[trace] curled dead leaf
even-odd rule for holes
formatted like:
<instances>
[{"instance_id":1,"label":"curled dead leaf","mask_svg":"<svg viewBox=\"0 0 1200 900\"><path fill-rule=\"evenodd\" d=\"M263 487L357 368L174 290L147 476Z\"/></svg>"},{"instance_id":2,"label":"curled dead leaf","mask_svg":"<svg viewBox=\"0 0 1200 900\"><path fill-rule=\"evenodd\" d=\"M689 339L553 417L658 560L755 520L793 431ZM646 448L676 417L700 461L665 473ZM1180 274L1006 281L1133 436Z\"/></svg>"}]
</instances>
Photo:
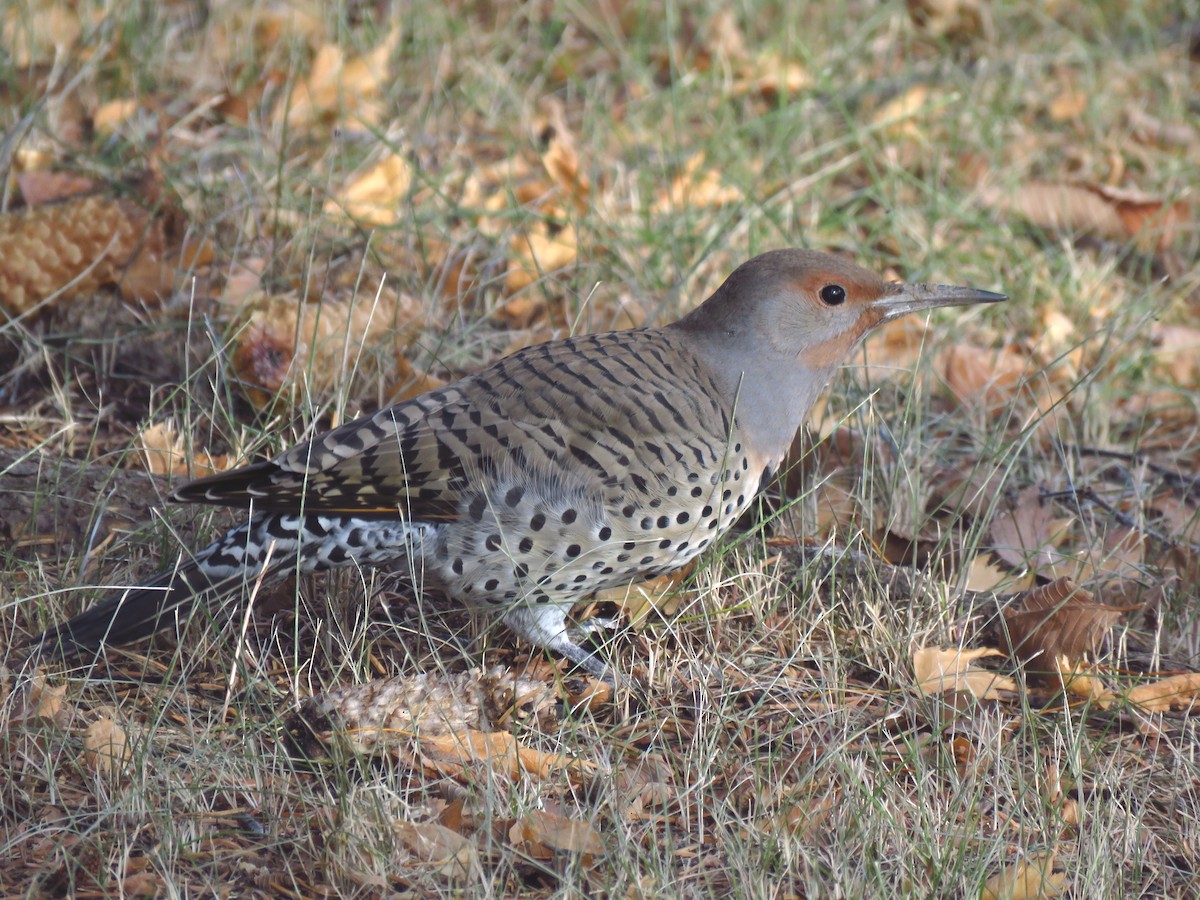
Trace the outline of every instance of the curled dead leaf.
<instances>
[{"instance_id":1,"label":"curled dead leaf","mask_svg":"<svg viewBox=\"0 0 1200 900\"><path fill-rule=\"evenodd\" d=\"M327 43L317 50L307 78L295 85L284 113L289 127L302 129L324 122L349 120L360 124L374 124L378 119L381 111L378 100L382 88L388 81L388 62L401 37L401 28L397 26L392 28L378 46L364 55L347 59L340 47Z\"/></svg>"},{"instance_id":2,"label":"curled dead leaf","mask_svg":"<svg viewBox=\"0 0 1200 900\"><path fill-rule=\"evenodd\" d=\"M1040 489L1035 485L1020 491L1013 508L996 516L991 525L992 550L1002 561L1019 570L1027 567L1036 572L1051 572L1061 557L1055 550L1065 538L1071 519L1055 517L1052 506L1043 503Z\"/></svg>"},{"instance_id":3,"label":"curled dead leaf","mask_svg":"<svg viewBox=\"0 0 1200 900\"><path fill-rule=\"evenodd\" d=\"M1161 679L1151 683L1136 686L1128 691L1125 696L1127 700L1147 712L1165 712L1173 708L1190 708L1200 704L1200 673L1185 673Z\"/></svg>"},{"instance_id":4,"label":"curled dead leaf","mask_svg":"<svg viewBox=\"0 0 1200 900\"><path fill-rule=\"evenodd\" d=\"M1055 869L1055 852L1051 852L1035 855L1007 867L987 880L980 892L981 900L1040 900L1057 896L1063 893L1067 887L1066 873Z\"/></svg>"},{"instance_id":5,"label":"curled dead leaf","mask_svg":"<svg viewBox=\"0 0 1200 900\"><path fill-rule=\"evenodd\" d=\"M343 188L339 195L325 202L325 214L335 218L347 218L368 226L384 226L393 224L398 221L401 205L411 188L413 177L412 167L403 156L389 152L385 157L357 173Z\"/></svg>"},{"instance_id":6,"label":"curled dead leaf","mask_svg":"<svg viewBox=\"0 0 1200 900\"><path fill-rule=\"evenodd\" d=\"M236 463L227 455L214 456L206 451L189 456L185 448L183 438L172 421L150 424L138 435L137 443L142 452L140 456L130 457L130 461L140 460L149 473L160 475L182 475L194 479L230 469Z\"/></svg>"},{"instance_id":7,"label":"curled dead leaf","mask_svg":"<svg viewBox=\"0 0 1200 900\"><path fill-rule=\"evenodd\" d=\"M467 730L419 738L418 747L418 762L426 771L439 776L447 776L463 780L472 780L474 771L483 765L494 776L505 775L514 781L526 773L539 778L548 778L557 771L563 771L576 785L589 777L595 766L590 763L522 745L511 732L486 732Z\"/></svg>"},{"instance_id":8,"label":"curled dead leaf","mask_svg":"<svg viewBox=\"0 0 1200 900\"><path fill-rule=\"evenodd\" d=\"M992 37L993 27L990 12L984 0L906 0L905 4L910 17L916 27L931 37L959 43L966 43Z\"/></svg>"},{"instance_id":9,"label":"curled dead leaf","mask_svg":"<svg viewBox=\"0 0 1200 900\"><path fill-rule=\"evenodd\" d=\"M957 648L951 649L924 648L915 650L912 657L916 687L920 693L926 696L949 691L969 693L977 698L991 700L998 699L1002 692L1016 692L1017 686L1013 679L985 670L976 668L971 664L980 658L1003 655L999 650L992 648L966 649Z\"/></svg>"},{"instance_id":10,"label":"curled dead leaf","mask_svg":"<svg viewBox=\"0 0 1200 900\"><path fill-rule=\"evenodd\" d=\"M599 834L591 824L583 820L573 819L544 810L532 810L514 823L509 832L511 842L536 859L548 859L558 852L579 854L586 860L603 855L604 847Z\"/></svg>"},{"instance_id":11,"label":"curled dead leaf","mask_svg":"<svg viewBox=\"0 0 1200 900\"><path fill-rule=\"evenodd\" d=\"M1021 594L1004 612L1004 634L1010 656L1029 668L1058 674L1058 658L1064 657L1073 663L1094 652L1124 614L1138 607L1114 607L1098 602L1090 592L1076 585L1071 579L1064 577Z\"/></svg>"},{"instance_id":12,"label":"curled dead leaf","mask_svg":"<svg viewBox=\"0 0 1200 900\"><path fill-rule=\"evenodd\" d=\"M1140 249L1151 252L1166 250L1174 243L1181 229L1190 219L1190 206L1183 200L1172 202L1136 191L1087 182L1055 182L1031 181L1010 192L993 187L980 188L981 203L992 209L1021 216L1035 226L1046 230L1096 235L1105 238L1132 242Z\"/></svg>"},{"instance_id":13,"label":"curled dead leaf","mask_svg":"<svg viewBox=\"0 0 1200 900\"><path fill-rule=\"evenodd\" d=\"M718 171L705 165L706 158L704 152L694 154L688 159L668 189L660 191L653 207L654 212L663 213L682 208L709 208L739 202L743 196L740 190L726 184Z\"/></svg>"},{"instance_id":14,"label":"curled dead leaf","mask_svg":"<svg viewBox=\"0 0 1200 900\"><path fill-rule=\"evenodd\" d=\"M436 822L417 823L400 820L393 822L392 829L402 845L418 862L432 866L440 877L455 881L461 881L478 874L480 865L478 849L472 841L458 832Z\"/></svg>"},{"instance_id":15,"label":"curled dead leaf","mask_svg":"<svg viewBox=\"0 0 1200 900\"><path fill-rule=\"evenodd\" d=\"M505 282L508 293L515 294L540 280L545 274L565 268L575 262L578 254L576 229L570 223L547 212L544 216L528 224L524 231L514 236L510 246L510 262ZM535 317L530 311L510 301L499 313L514 327L526 327Z\"/></svg>"},{"instance_id":16,"label":"curled dead leaf","mask_svg":"<svg viewBox=\"0 0 1200 900\"><path fill-rule=\"evenodd\" d=\"M110 718L105 717L94 722L87 728L84 737L84 761L88 768L111 783L118 783L127 779L132 756L132 751L124 729Z\"/></svg>"}]
</instances>

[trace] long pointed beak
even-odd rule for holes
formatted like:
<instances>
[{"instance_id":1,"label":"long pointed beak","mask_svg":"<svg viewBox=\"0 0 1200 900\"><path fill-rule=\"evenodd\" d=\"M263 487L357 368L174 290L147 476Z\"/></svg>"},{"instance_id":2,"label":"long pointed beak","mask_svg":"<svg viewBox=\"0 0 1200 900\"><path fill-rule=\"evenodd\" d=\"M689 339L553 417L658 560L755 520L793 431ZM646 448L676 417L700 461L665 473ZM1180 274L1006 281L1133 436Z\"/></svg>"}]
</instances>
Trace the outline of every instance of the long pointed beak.
<instances>
[{"instance_id":1,"label":"long pointed beak","mask_svg":"<svg viewBox=\"0 0 1200 900\"><path fill-rule=\"evenodd\" d=\"M896 285L896 292L880 298L876 303L884 310L886 319L893 319L911 312L947 306L970 305L999 302L1008 299L1007 295L963 286L918 283Z\"/></svg>"}]
</instances>

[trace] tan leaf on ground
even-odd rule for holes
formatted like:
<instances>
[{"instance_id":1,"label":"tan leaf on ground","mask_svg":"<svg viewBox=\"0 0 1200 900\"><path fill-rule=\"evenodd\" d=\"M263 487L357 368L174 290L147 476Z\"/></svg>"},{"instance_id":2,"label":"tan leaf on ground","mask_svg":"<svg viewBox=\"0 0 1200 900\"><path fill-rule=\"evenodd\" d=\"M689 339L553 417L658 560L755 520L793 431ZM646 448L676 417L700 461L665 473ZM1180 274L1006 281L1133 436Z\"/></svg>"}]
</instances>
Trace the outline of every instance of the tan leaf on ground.
<instances>
[{"instance_id":1,"label":"tan leaf on ground","mask_svg":"<svg viewBox=\"0 0 1200 900\"><path fill-rule=\"evenodd\" d=\"M981 889L980 900L1039 900L1061 895L1067 888L1066 872L1054 870L1056 852L1050 851L1010 865L997 874L988 879Z\"/></svg>"},{"instance_id":2,"label":"tan leaf on ground","mask_svg":"<svg viewBox=\"0 0 1200 900\"><path fill-rule=\"evenodd\" d=\"M1166 122L1151 115L1138 106L1132 106L1125 113L1135 136L1140 142L1165 146L1193 147L1200 143L1200 132L1193 126L1185 122Z\"/></svg>"},{"instance_id":3,"label":"tan leaf on ground","mask_svg":"<svg viewBox=\"0 0 1200 900\"><path fill-rule=\"evenodd\" d=\"M1184 325L1173 325L1157 323L1150 329L1154 350L1152 357L1153 368L1159 375L1168 378L1174 386L1185 389L1194 389L1200 386L1200 328Z\"/></svg>"},{"instance_id":4,"label":"tan leaf on ground","mask_svg":"<svg viewBox=\"0 0 1200 900\"><path fill-rule=\"evenodd\" d=\"M1144 251L1163 251L1172 245L1183 227L1190 221L1190 206L1184 201L1171 202L1139 192L1086 182L1053 182L1031 181L1011 191L992 187L980 188L980 200L989 208L1021 216L1035 226L1046 230L1091 234L1110 239L1130 241Z\"/></svg>"},{"instance_id":5,"label":"tan leaf on ground","mask_svg":"<svg viewBox=\"0 0 1200 900\"><path fill-rule=\"evenodd\" d=\"M1174 708L1190 708L1200 703L1200 673L1186 673L1164 678L1154 682L1137 686L1129 690L1125 696L1127 700L1148 712L1164 712Z\"/></svg>"},{"instance_id":6,"label":"tan leaf on ground","mask_svg":"<svg viewBox=\"0 0 1200 900\"><path fill-rule=\"evenodd\" d=\"M132 758L132 751L124 730L110 718L105 717L94 722L86 730L83 742L85 763L89 769L113 784L126 780Z\"/></svg>"},{"instance_id":7,"label":"tan leaf on ground","mask_svg":"<svg viewBox=\"0 0 1200 900\"><path fill-rule=\"evenodd\" d=\"M580 854L586 863L591 858L604 855L604 847L599 834L589 822L570 818L543 810L534 809L519 819L510 828L509 837L513 844L535 859L550 859L558 852Z\"/></svg>"},{"instance_id":8,"label":"tan leaf on ground","mask_svg":"<svg viewBox=\"0 0 1200 900\"><path fill-rule=\"evenodd\" d=\"M546 274L566 267L575 262L578 254L577 235L571 223L551 218L547 212L545 217L530 223L523 233L514 236L510 249L510 261L506 281L507 292L514 294L533 284ZM525 327L536 317L523 306L514 304L501 310L501 315L513 327Z\"/></svg>"},{"instance_id":9,"label":"tan leaf on ground","mask_svg":"<svg viewBox=\"0 0 1200 900\"><path fill-rule=\"evenodd\" d=\"M580 165L574 137L565 125L564 112L561 103L554 101L544 105L545 113L537 125L538 135L544 146L541 158L543 166L563 195L571 200L577 213L582 214L586 211L591 192L590 182Z\"/></svg>"},{"instance_id":10,"label":"tan leaf on ground","mask_svg":"<svg viewBox=\"0 0 1200 900\"><path fill-rule=\"evenodd\" d=\"M130 466L139 458L147 471L157 475L182 475L194 479L224 471L233 467L235 461L227 455L214 456L205 451L193 456L187 454L182 436L172 421L150 424L138 436L137 443L142 452L140 457L130 457Z\"/></svg>"},{"instance_id":11,"label":"tan leaf on ground","mask_svg":"<svg viewBox=\"0 0 1200 900\"><path fill-rule=\"evenodd\" d=\"M120 129L124 124L136 114L139 108L139 103L136 98L130 97L111 100L99 106L93 114L93 125L97 133L102 136L110 136Z\"/></svg>"},{"instance_id":12,"label":"tan leaf on ground","mask_svg":"<svg viewBox=\"0 0 1200 900\"><path fill-rule=\"evenodd\" d=\"M63 58L80 58L72 52L80 38L83 27L77 5L69 3L7 4L0 18L0 43L8 63L14 70L25 69L41 64L52 64L58 54L64 54Z\"/></svg>"},{"instance_id":13,"label":"tan leaf on ground","mask_svg":"<svg viewBox=\"0 0 1200 900\"><path fill-rule=\"evenodd\" d=\"M919 120L922 113L928 108L931 97L931 91L927 84L917 83L908 88L905 92L886 102L875 111L871 118L872 124L880 128L883 133L894 139L905 138L915 140L923 140L925 135Z\"/></svg>"},{"instance_id":14,"label":"tan leaf on ground","mask_svg":"<svg viewBox=\"0 0 1200 900\"><path fill-rule=\"evenodd\" d=\"M776 103L783 97L793 98L814 85L813 76L799 61L785 58L776 52L764 51L752 57L746 58L734 67L734 77L730 92L732 97L760 97L768 103Z\"/></svg>"},{"instance_id":15,"label":"tan leaf on ground","mask_svg":"<svg viewBox=\"0 0 1200 900\"><path fill-rule=\"evenodd\" d=\"M439 875L450 880L460 881L478 874L480 861L477 847L471 840L458 832L435 822L425 822L419 823L399 820L392 823L392 830L406 850L420 862L432 866Z\"/></svg>"},{"instance_id":16,"label":"tan leaf on ground","mask_svg":"<svg viewBox=\"0 0 1200 900\"><path fill-rule=\"evenodd\" d=\"M1065 657L1073 664L1084 656L1095 652L1113 627L1131 607L1114 607L1098 602L1090 592L1077 586L1071 579L1064 577L1024 593L1003 611L1005 634L1011 656L1027 666L1040 658L1042 671L1054 671L1058 658Z\"/></svg>"},{"instance_id":17,"label":"tan leaf on ground","mask_svg":"<svg viewBox=\"0 0 1200 900\"><path fill-rule=\"evenodd\" d=\"M922 31L932 37L960 43L967 43L980 39L989 39L993 31L990 11L984 0L906 0L906 7L913 23Z\"/></svg>"},{"instance_id":18,"label":"tan leaf on ground","mask_svg":"<svg viewBox=\"0 0 1200 900\"><path fill-rule=\"evenodd\" d=\"M1051 572L1061 556L1055 550L1065 538L1071 519L1056 517L1051 505L1042 503L1039 487L1033 486L1021 490L1013 509L1000 514L991 522L992 551L1004 562L1019 570L1027 566L1038 572Z\"/></svg>"},{"instance_id":19,"label":"tan leaf on ground","mask_svg":"<svg viewBox=\"0 0 1200 900\"><path fill-rule=\"evenodd\" d=\"M419 762L428 771L437 775L472 781L472 771L483 765L494 775L503 774L514 780L526 774L541 778L547 778L557 771L564 771L573 782L580 783L595 768L591 763L523 746L511 732L485 732L469 730L418 738Z\"/></svg>"},{"instance_id":20,"label":"tan leaf on ground","mask_svg":"<svg viewBox=\"0 0 1200 900\"><path fill-rule=\"evenodd\" d=\"M689 596L689 592L682 591L678 588L695 567L690 563L681 569L669 574L624 587L617 588L597 594L596 600L613 602L628 616L631 626L638 629L644 626L653 611L667 617L675 615Z\"/></svg>"},{"instance_id":21,"label":"tan leaf on ground","mask_svg":"<svg viewBox=\"0 0 1200 900\"><path fill-rule=\"evenodd\" d=\"M1003 584L1011 585L1013 576L1011 572L998 566L989 559L987 554L978 554L972 558L967 570L965 587L972 591L994 591Z\"/></svg>"},{"instance_id":22,"label":"tan leaf on ground","mask_svg":"<svg viewBox=\"0 0 1200 900\"><path fill-rule=\"evenodd\" d=\"M706 156L702 151L691 156L684 164L682 170L674 179L669 189L661 190L651 210L657 213L663 213L683 208L709 208L739 202L743 195L739 189L725 184L720 174L715 168L705 167Z\"/></svg>"},{"instance_id":23,"label":"tan leaf on ground","mask_svg":"<svg viewBox=\"0 0 1200 900\"><path fill-rule=\"evenodd\" d=\"M334 44L324 44L316 53L307 78L295 86L285 113L289 127L304 128L323 122L352 120L364 124L374 124L378 113L377 99L388 78L388 62L400 39L401 29L396 25L378 46L362 56L346 59L343 51Z\"/></svg>"},{"instance_id":24,"label":"tan leaf on ground","mask_svg":"<svg viewBox=\"0 0 1200 900\"><path fill-rule=\"evenodd\" d=\"M1067 693L1073 696L1098 702L1103 708L1109 709L1118 697L1107 685L1100 675L1096 667L1078 660L1071 660L1061 655L1055 662L1056 673L1059 683L1063 685Z\"/></svg>"},{"instance_id":25,"label":"tan leaf on ground","mask_svg":"<svg viewBox=\"0 0 1200 900\"><path fill-rule=\"evenodd\" d=\"M325 205L325 214L335 218L349 218L365 225L383 226L393 224L398 221L401 205L407 196L412 183L413 175L412 169L406 158L394 153L389 153L385 157L356 174L344 187L339 196L329 199Z\"/></svg>"},{"instance_id":26,"label":"tan leaf on ground","mask_svg":"<svg viewBox=\"0 0 1200 900\"><path fill-rule=\"evenodd\" d=\"M22 197L27 207L34 207L80 195L93 192L98 188L97 183L89 178L72 173L42 170L18 172L15 177Z\"/></svg>"},{"instance_id":27,"label":"tan leaf on ground","mask_svg":"<svg viewBox=\"0 0 1200 900\"><path fill-rule=\"evenodd\" d=\"M1014 349L1006 348L998 351L969 344L955 344L940 353L935 358L934 367L961 404L969 408L982 408L986 411L997 411L1013 403L1017 396L1023 378L1033 370L1032 362Z\"/></svg>"},{"instance_id":28,"label":"tan leaf on ground","mask_svg":"<svg viewBox=\"0 0 1200 900\"><path fill-rule=\"evenodd\" d=\"M1047 109L1050 119L1057 122L1076 120L1087 110L1090 98L1086 92L1073 88L1067 88L1055 96L1050 102Z\"/></svg>"},{"instance_id":29,"label":"tan leaf on ground","mask_svg":"<svg viewBox=\"0 0 1200 900\"><path fill-rule=\"evenodd\" d=\"M925 696L949 691L966 692L978 698L990 700L998 699L1003 691L1012 692L1017 690L1017 685L1011 678L973 667L972 663L979 658L1004 655L995 648L965 649L953 649L921 648L913 653L914 675L918 691Z\"/></svg>"},{"instance_id":30,"label":"tan leaf on ground","mask_svg":"<svg viewBox=\"0 0 1200 900\"><path fill-rule=\"evenodd\" d=\"M51 721L60 726L67 724L74 712L74 707L65 702L67 686L50 687L43 676L37 674L31 679L21 683L7 696L3 695L3 690L9 688L8 679L0 677L0 713L5 717L0 720L0 726L7 727L13 724L34 720Z\"/></svg>"}]
</instances>

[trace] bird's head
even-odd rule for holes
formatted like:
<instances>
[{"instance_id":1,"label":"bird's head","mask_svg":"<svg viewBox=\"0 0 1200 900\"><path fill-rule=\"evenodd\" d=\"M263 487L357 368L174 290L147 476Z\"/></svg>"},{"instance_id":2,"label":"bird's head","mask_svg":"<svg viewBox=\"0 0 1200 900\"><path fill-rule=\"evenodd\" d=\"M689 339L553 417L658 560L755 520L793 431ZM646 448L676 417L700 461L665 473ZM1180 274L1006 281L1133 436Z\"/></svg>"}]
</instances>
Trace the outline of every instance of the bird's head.
<instances>
[{"instance_id":1,"label":"bird's head","mask_svg":"<svg viewBox=\"0 0 1200 900\"><path fill-rule=\"evenodd\" d=\"M811 371L827 370L837 365L866 334L883 323L912 312L944 306L990 303L1006 299L1005 295L967 287L922 283L904 284L885 281L875 273L835 256L811 250L787 249L764 253L739 266L708 300L677 324L680 328L702 334L715 344L729 342L731 348L744 342L758 352L793 357Z\"/></svg>"}]
</instances>

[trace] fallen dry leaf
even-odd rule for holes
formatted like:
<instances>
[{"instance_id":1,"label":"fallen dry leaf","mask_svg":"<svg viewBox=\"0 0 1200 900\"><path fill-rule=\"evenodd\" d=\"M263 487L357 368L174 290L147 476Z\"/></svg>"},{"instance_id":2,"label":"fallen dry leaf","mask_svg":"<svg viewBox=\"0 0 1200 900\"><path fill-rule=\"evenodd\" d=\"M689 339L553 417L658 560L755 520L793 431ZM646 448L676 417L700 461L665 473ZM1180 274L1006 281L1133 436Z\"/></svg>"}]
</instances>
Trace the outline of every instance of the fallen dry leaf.
<instances>
[{"instance_id":1,"label":"fallen dry leaf","mask_svg":"<svg viewBox=\"0 0 1200 900\"><path fill-rule=\"evenodd\" d=\"M1125 613L1138 607L1114 607L1098 602L1090 592L1077 586L1071 579L1065 577L1033 589L1018 597L1003 611L1004 631L1010 655L1027 667L1040 659L1042 671L1056 671L1057 661L1062 656L1072 663L1095 651Z\"/></svg>"},{"instance_id":2,"label":"fallen dry leaf","mask_svg":"<svg viewBox=\"0 0 1200 900\"><path fill-rule=\"evenodd\" d=\"M135 98L130 97L111 100L99 106L93 114L93 125L98 135L110 136L116 132L131 118L135 115L139 108L139 101Z\"/></svg>"},{"instance_id":3,"label":"fallen dry leaf","mask_svg":"<svg viewBox=\"0 0 1200 900\"><path fill-rule=\"evenodd\" d=\"M992 37L993 29L990 12L984 0L906 0L906 8L913 23L923 32L931 37L961 43L967 43Z\"/></svg>"},{"instance_id":4,"label":"fallen dry leaf","mask_svg":"<svg viewBox=\"0 0 1200 900\"><path fill-rule=\"evenodd\" d=\"M142 452L140 456L130 456L130 466L139 459L150 473L158 475L184 475L191 480L231 469L236 462L227 455L214 456L205 451L189 456L184 446L183 438L174 424L168 421L149 425L138 435L137 444Z\"/></svg>"},{"instance_id":5,"label":"fallen dry leaf","mask_svg":"<svg viewBox=\"0 0 1200 900\"><path fill-rule=\"evenodd\" d=\"M543 810L535 809L518 819L509 830L509 837L513 844L535 859L551 859L556 852L580 854L586 863L589 859L605 854L599 834L591 824L583 820L573 819Z\"/></svg>"},{"instance_id":6,"label":"fallen dry leaf","mask_svg":"<svg viewBox=\"0 0 1200 900\"><path fill-rule=\"evenodd\" d=\"M346 121L367 125L377 123L380 113L378 105L379 94L388 80L388 62L401 37L401 28L393 27L377 47L366 54L347 60L341 48L331 44L325 44L318 49L306 78L295 86L284 114L289 127L303 129L323 122Z\"/></svg>"},{"instance_id":7,"label":"fallen dry leaf","mask_svg":"<svg viewBox=\"0 0 1200 900\"><path fill-rule=\"evenodd\" d=\"M992 209L1021 216L1035 226L1046 230L1095 235L1105 238L1132 242L1144 251L1163 251L1174 243L1182 227L1190 221L1190 206L1184 201L1171 202L1144 193L1087 182L1054 182L1032 181L1010 191L984 186L979 193L981 203Z\"/></svg>"},{"instance_id":8,"label":"fallen dry leaf","mask_svg":"<svg viewBox=\"0 0 1200 900\"><path fill-rule=\"evenodd\" d=\"M94 180L76 174L65 172L39 170L18 172L15 177L21 196L27 207L34 207L96 191L99 187Z\"/></svg>"},{"instance_id":9,"label":"fallen dry leaf","mask_svg":"<svg viewBox=\"0 0 1200 900\"><path fill-rule=\"evenodd\" d=\"M1061 555L1055 551L1065 537L1072 519L1056 517L1051 506L1042 502L1040 489L1035 485L1020 491L1013 509L999 514L991 524L992 551L1004 562L1018 570L1028 567L1036 572L1052 572Z\"/></svg>"},{"instance_id":10,"label":"fallen dry leaf","mask_svg":"<svg viewBox=\"0 0 1200 900\"><path fill-rule=\"evenodd\" d=\"M1166 122L1151 115L1135 105L1126 111L1126 115L1135 137L1141 142L1163 146L1194 147L1200 142L1200 132L1193 125L1183 122Z\"/></svg>"},{"instance_id":11,"label":"fallen dry leaf","mask_svg":"<svg viewBox=\"0 0 1200 900\"><path fill-rule=\"evenodd\" d=\"M954 344L935 356L934 368L960 403L966 407L989 413L997 412L1014 403L1024 377L1034 369L1027 357L1010 348L995 350L969 344Z\"/></svg>"},{"instance_id":12,"label":"fallen dry leaf","mask_svg":"<svg viewBox=\"0 0 1200 900\"><path fill-rule=\"evenodd\" d=\"M1129 690L1125 695L1126 699L1147 712L1166 712L1173 708L1191 708L1200 702L1200 673L1186 673L1172 676L1147 684L1139 685Z\"/></svg>"},{"instance_id":13,"label":"fallen dry leaf","mask_svg":"<svg viewBox=\"0 0 1200 900\"><path fill-rule=\"evenodd\" d=\"M916 686L921 695L930 695L951 691L966 692L980 699L992 700L1000 698L1002 692L1015 692L1018 686L1011 678L973 667L972 663L980 658L1004 655L998 649L990 648L970 649L953 649L921 648L913 653L913 664Z\"/></svg>"},{"instance_id":14,"label":"fallen dry leaf","mask_svg":"<svg viewBox=\"0 0 1200 900\"><path fill-rule=\"evenodd\" d=\"M111 783L116 784L126 780L133 756L124 729L110 718L105 717L92 723L85 732L83 743L84 749L84 761L88 768Z\"/></svg>"},{"instance_id":15,"label":"fallen dry leaf","mask_svg":"<svg viewBox=\"0 0 1200 900\"><path fill-rule=\"evenodd\" d=\"M412 168L405 158L395 153L388 153L385 157L356 174L343 188L340 194L325 203L325 214L335 218L348 218L368 226L384 226L396 223L399 218L401 206L411 187L413 178Z\"/></svg>"},{"instance_id":16,"label":"fallen dry leaf","mask_svg":"<svg viewBox=\"0 0 1200 900\"><path fill-rule=\"evenodd\" d=\"M480 874L480 863L478 849L472 841L458 832L435 822L416 823L400 820L392 823L392 830L406 850L419 862L431 866L441 877L455 881L461 881Z\"/></svg>"},{"instance_id":17,"label":"fallen dry leaf","mask_svg":"<svg viewBox=\"0 0 1200 900\"><path fill-rule=\"evenodd\" d=\"M467 781L474 780L473 770L483 765L493 775L505 775L514 781L526 773L545 780L557 771L564 771L574 783L581 783L595 767L584 760L572 759L561 754L549 753L522 745L511 732L486 732L468 730L419 738L417 761L426 771L439 776L447 776Z\"/></svg>"},{"instance_id":18,"label":"fallen dry leaf","mask_svg":"<svg viewBox=\"0 0 1200 900\"><path fill-rule=\"evenodd\" d=\"M510 250L510 262L505 282L508 293L515 294L540 280L545 274L565 268L575 262L578 252L576 231L570 223L547 212L543 217L532 222L512 239ZM534 315L524 308L510 303L501 310L501 316L510 322L511 327L524 327L533 321ZM534 300L535 304L540 307L540 300Z\"/></svg>"},{"instance_id":19,"label":"fallen dry leaf","mask_svg":"<svg viewBox=\"0 0 1200 900\"><path fill-rule=\"evenodd\" d=\"M1155 323L1150 332L1154 350L1152 360L1155 371L1162 376L1168 378L1174 386L1184 389L1194 389L1200 386L1200 329L1192 326Z\"/></svg>"},{"instance_id":20,"label":"fallen dry leaf","mask_svg":"<svg viewBox=\"0 0 1200 900\"><path fill-rule=\"evenodd\" d=\"M1037 900L1059 896L1067 889L1066 873L1054 870L1056 852L1051 852L1035 855L1007 867L987 880L981 890L981 900Z\"/></svg>"},{"instance_id":21,"label":"fallen dry leaf","mask_svg":"<svg viewBox=\"0 0 1200 900\"><path fill-rule=\"evenodd\" d=\"M688 159L668 189L660 191L652 208L655 213L663 213L682 208L709 208L739 202L743 195L739 189L725 184L719 172L715 169L705 166L705 153L699 152Z\"/></svg>"},{"instance_id":22,"label":"fallen dry leaf","mask_svg":"<svg viewBox=\"0 0 1200 900\"><path fill-rule=\"evenodd\" d=\"M733 67L734 75L729 94L734 97L758 96L768 103L778 103L782 97L793 98L814 85L814 79L805 66L798 61L786 58L774 52L765 51L743 60Z\"/></svg>"}]
</instances>

